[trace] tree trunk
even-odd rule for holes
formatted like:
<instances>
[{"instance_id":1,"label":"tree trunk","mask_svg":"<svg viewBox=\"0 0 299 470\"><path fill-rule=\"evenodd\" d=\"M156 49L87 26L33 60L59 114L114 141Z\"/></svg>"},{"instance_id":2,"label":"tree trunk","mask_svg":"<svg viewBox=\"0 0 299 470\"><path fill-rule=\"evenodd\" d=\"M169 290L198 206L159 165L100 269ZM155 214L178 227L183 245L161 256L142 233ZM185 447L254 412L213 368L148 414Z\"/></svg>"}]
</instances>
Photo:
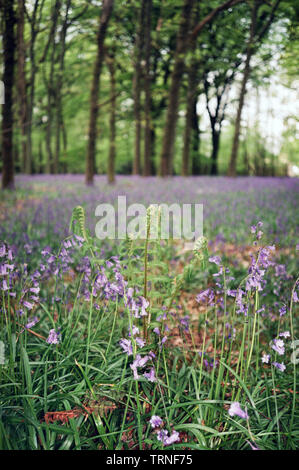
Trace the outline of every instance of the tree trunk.
<instances>
[{"instance_id":1,"label":"tree trunk","mask_svg":"<svg viewBox=\"0 0 299 470\"><path fill-rule=\"evenodd\" d=\"M243 108L246 91L247 84L250 74L250 63L254 50L254 39L256 31L257 17L258 10L259 6L259 0L255 0L252 10L250 30L250 35L248 40L246 58L241 87L238 103L237 115L236 116L235 126L232 149L229 166L228 175L233 177L236 176L236 167L239 145L242 112Z\"/></svg>"},{"instance_id":2,"label":"tree trunk","mask_svg":"<svg viewBox=\"0 0 299 470\"><path fill-rule=\"evenodd\" d=\"M4 69L3 78L5 89L4 95L5 99L2 110L2 157L3 161L2 174L2 189L8 188L13 189L14 187L14 175L13 152L12 138L13 136L13 109L12 111L13 99L14 63L15 46L14 27L15 22L14 5L14 0L3 0L4 32L3 31L4 63Z\"/></svg>"},{"instance_id":3,"label":"tree trunk","mask_svg":"<svg viewBox=\"0 0 299 470\"><path fill-rule=\"evenodd\" d=\"M195 96L194 99L192 111L192 133L191 144L192 156L191 160L192 170L192 175L201 175L201 167L199 150L200 146L200 137L199 120L197 112L197 96Z\"/></svg>"},{"instance_id":4,"label":"tree trunk","mask_svg":"<svg viewBox=\"0 0 299 470\"><path fill-rule=\"evenodd\" d=\"M173 158L175 131L178 116L179 96L179 91L184 71L185 59L185 54L187 49L192 11L194 0L185 0L184 3L177 39L176 48L174 59L174 65L171 77L171 84L169 92L169 97L162 145L161 158L160 162L161 166L160 173L162 177L172 174Z\"/></svg>"},{"instance_id":5,"label":"tree trunk","mask_svg":"<svg viewBox=\"0 0 299 470\"><path fill-rule=\"evenodd\" d=\"M142 69L142 61L144 49L144 26L145 12L147 0L142 0L139 21L138 29L136 37L135 46L135 61L134 66L135 70L133 80L134 113L135 127L135 134L134 153L132 173L136 175L140 174L141 160L141 91Z\"/></svg>"},{"instance_id":6,"label":"tree trunk","mask_svg":"<svg viewBox=\"0 0 299 470\"><path fill-rule=\"evenodd\" d=\"M144 81L145 103L144 109L145 113L145 124L144 147L144 161L143 176L150 176L152 172L152 160L151 162L153 156L152 151L152 121L151 117L152 109L151 86L151 66L150 62L151 52L151 24L152 4L152 0L147 0L146 4L145 15L145 29L144 33L145 37L145 72Z\"/></svg>"},{"instance_id":7,"label":"tree trunk","mask_svg":"<svg viewBox=\"0 0 299 470\"><path fill-rule=\"evenodd\" d=\"M21 134L21 163L22 171L30 174L31 170L30 161L28 158L27 145L27 134L26 130L27 120L27 98L26 85L25 62L26 56L24 38L24 25L25 7L24 0L18 0L18 8L17 31L17 70L18 90L17 97L18 95L19 113L19 123Z\"/></svg>"},{"instance_id":8,"label":"tree trunk","mask_svg":"<svg viewBox=\"0 0 299 470\"><path fill-rule=\"evenodd\" d=\"M182 167L181 172L182 176L188 176L190 172L190 156L193 133L194 103L196 109L197 95L197 77L198 61L195 57L196 43L196 37L190 41L190 48L192 55L191 63L188 70L188 75L187 84L188 88L187 92L186 115L185 121L184 138L182 158ZM199 8L195 6L192 18L192 28L194 28L198 21L199 15Z\"/></svg>"},{"instance_id":9,"label":"tree trunk","mask_svg":"<svg viewBox=\"0 0 299 470\"><path fill-rule=\"evenodd\" d=\"M218 157L219 149L220 135L220 131L218 131L214 128L213 130L212 128L212 145L211 164L211 175L218 175Z\"/></svg>"},{"instance_id":10,"label":"tree trunk","mask_svg":"<svg viewBox=\"0 0 299 470\"><path fill-rule=\"evenodd\" d=\"M221 12L241 2L243 0L229 0L215 8L204 18L197 25L190 34L189 30L191 14L194 2L194 0L185 0L184 2L177 40L174 62L174 66L171 78L171 84L167 111L165 128L163 138L161 156L161 167L160 172L161 176L165 176L172 174L174 142L175 138L175 131L178 115L179 93L180 85L182 80L184 69L184 56L193 39L194 41L201 30L209 23Z\"/></svg>"},{"instance_id":11,"label":"tree trunk","mask_svg":"<svg viewBox=\"0 0 299 470\"><path fill-rule=\"evenodd\" d=\"M100 86L100 77L105 54L104 47L104 43L109 21L113 7L113 0L104 0L101 13L97 38L97 57L94 65L92 86L90 100L90 116L89 121L88 144L86 162L85 181L87 185L92 185L94 176L95 168L96 143L97 127L98 105L98 98Z\"/></svg>"},{"instance_id":12,"label":"tree trunk","mask_svg":"<svg viewBox=\"0 0 299 470\"><path fill-rule=\"evenodd\" d=\"M38 155L39 156L38 161L39 162L38 167L38 173L42 174L43 172L43 157L42 140L39 140Z\"/></svg>"},{"instance_id":13,"label":"tree trunk","mask_svg":"<svg viewBox=\"0 0 299 470\"><path fill-rule=\"evenodd\" d=\"M197 69L198 65L194 59L191 64L188 76L187 106L185 122L184 137L183 149L182 162L182 171L181 169L182 176L188 176L190 172L190 154L192 141L194 130L194 110L196 114L197 96Z\"/></svg>"},{"instance_id":14,"label":"tree trunk","mask_svg":"<svg viewBox=\"0 0 299 470\"><path fill-rule=\"evenodd\" d=\"M115 149L116 144L115 140L116 132L116 82L115 77L114 54L112 51L106 59L107 64L109 69L110 77L110 114L109 125L110 129L109 142L109 152L107 170L108 184L115 184Z\"/></svg>"},{"instance_id":15,"label":"tree trunk","mask_svg":"<svg viewBox=\"0 0 299 470\"><path fill-rule=\"evenodd\" d=\"M27 134L27 171L30 175L32 171L32 137L33 115L34 102L35 92L35 80L37 71L37 67L35 57L35 43L37 36L39 32L39 25L37 25L37 14L39 6L39 0L35 0L31 17L30 22L30 44L29 51L30 65L31 69L29 82L30 86L30 92L28 95L27 124L26 128ZM42 10L43 2L40 7ZM41 18L41 11L40 16Z\"/></svg>"},{"instance_id":16,"label":"tree trunk","mask_svg":"<svg viewBox=\"0 0 299 470\"><path fill-rule=\"evenodd\" d=\"M61 29L59 45L60 49L59 58L59 68L57 73L57 77L55 95L56 121L56 138L54 160L54 173L59 173L60 144L60 140L61 132L63 129L62 97L63 78L64 70L64 63L66 48L66 36L67 32L68 24L69 11L71 6L71 0L67 0L66 5L65 15Z\"/></svg>"},{"instance_id":17,"label":"tree trunk","mask_svg":"<svg viewBox=\"0 0 299 470\"><path fill-rule=\"evenodd\" d=\"M55 93L54 86L54 75L55 53L54 55L55 50L55 46L53 43L53 47L51 57L51 63L49 79L48 84L48 88L47 111L47 115L48 121L47 119L46 136L46 144L48 156L48 173L57 173L56 169L54 166L53 154L52 149L52 123L53 97Z\"/></svg>"}]
</instances>

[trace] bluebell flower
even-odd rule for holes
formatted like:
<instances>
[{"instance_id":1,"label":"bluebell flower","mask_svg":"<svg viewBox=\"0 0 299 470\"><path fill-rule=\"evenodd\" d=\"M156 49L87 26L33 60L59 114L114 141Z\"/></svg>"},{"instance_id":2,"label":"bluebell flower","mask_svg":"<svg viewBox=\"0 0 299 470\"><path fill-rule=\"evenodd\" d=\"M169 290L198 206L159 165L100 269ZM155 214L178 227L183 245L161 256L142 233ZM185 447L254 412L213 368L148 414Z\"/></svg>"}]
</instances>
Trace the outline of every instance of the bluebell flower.
<instances>
[{"instance_id":1,"label":"bluebell flower","mask_svg":"<svg viewBox=\"0 0 299 470\"><path fill-rule=\"evenodd\" d=\"M163 420L157 415L153 415L150 420L150 425L151 423L152 428L160 427L163 422Z\"/></svg>"},{"instance_id":2,"label":"bluebell flower","mask_svg":"<svg viewBox=\"0 0 299 470\"><path fill-rule=\"evenodd\" d=\"M246 411L242 410L242 409L239 402L233 402L230 407L228 411L228 412L231 417L236 416L238 416L243 419L248 419L249 417Z\"/></svg>"}]
</instances>

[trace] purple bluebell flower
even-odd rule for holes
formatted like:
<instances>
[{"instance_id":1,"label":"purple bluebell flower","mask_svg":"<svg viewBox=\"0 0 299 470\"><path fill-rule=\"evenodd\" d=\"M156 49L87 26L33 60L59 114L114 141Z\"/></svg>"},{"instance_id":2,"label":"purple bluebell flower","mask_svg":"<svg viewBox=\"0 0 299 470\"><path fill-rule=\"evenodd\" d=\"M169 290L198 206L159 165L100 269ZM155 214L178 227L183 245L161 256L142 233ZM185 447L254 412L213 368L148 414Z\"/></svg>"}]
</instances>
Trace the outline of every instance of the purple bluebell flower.
<instances>
[{"instance_id":1,"label":"purple bluebell flower","mask_svg":"<svg viewBox=\"0 0 299 470\"><path fill-rule=\"evenodd\" d=\"M165 320L167 319L167 315L164 311L164 313L160 315L157 317L157 321Z\"/></svg>"},{"instance_id":2,"label":"purple bluebell flower","mask_svg":"<svg viewBox=\"0 0 299 470\"><path fill-rule=\"evenodd\" d=\"M261 450L256 446L254 446L251 442L247 440L246 442L249 444L252 450Z\"/></svg>"},{"instance_id":3,"label":"purple bluebell flower","mask_svg":"<svg viewBox=\"0 0 299 470\"><path fill-rule=\"evenodd\" d=\"M284 331L286 332L282 332L278 335L281 337L287 338L290 337L290 332L288 331Z\"/></svg>"},{"instance_id":4,"label":"purple bluebell flower","mask_svg":"<svg viewBox=\"0 0 299 470\"><path fill-rule=\"evenodd\" d=\"M134 336L139 333L139 328L134 325L132 325L132 335ZM129 332L129 336L131 336L131 331L130 327L128 328Z\"/></svg>"},{"instance_id":5,"label":"purple bluebell flower","mask_svg":"<svg viewBox=\"0 0 299 470\"><path fill-rule=\"evenodd\" d=\"M283 305L279 310L279 312L280 316L284 316L286 313L286 305Z\"/></svg>"},{"instance_id":6,"label":"purple bluebell flower","mask_svg":"<svg viewBox=\"0 0 299 470\"><path fill-rule=\"evenodd\" d=\"M148 301L143 297L142 296L140 297L141 303L141 310L140 315L142 316L146 316L147 314L146 309L147 309L149 305L149 301Z\"/></svg>"},{"instance_id":7,"label":"purple bluebell flower","mask_svg":"<svg viewBox=\"0 0 299 470\"><path fill-rule=\"evenodd\" d=\"M31 290L29 291L35 294L39 294L40 290L40 288L38 287L32 287L28 290Z\"/></svg>"},{"instance_id":8,"label":"purple bluebell flower","mask_svg":"<svg viewBox=\"0 0 299 470\"><path fill-rule=\"evenodd\" d=\"M141 348L144 347L145 343L145 341L141 338L137 337L136 340L137 345Z\"/></svg>"},{"instance_id":9,"label":"purple bluebell flower","mask_svg":"<svg viewBox=\"0 0 299 470\"><path fill-rule=\"evenodd\" d=\"M5 244L2 243L0 246L0 257L4 257L6 254L6 249Z\"/></svg>"},{"instance_id":10,"label":"purple bluebell flower","mask_svg":"<svg viewBox=\"0 0 299 470\"><path fill-rule=\"evenodd\" d=\"M36 316L32 318L31 318L25 326L26 329L30 329L39 321L37 316Z\"/></svg>"},{"instance_id":11,"label":"purple bluebell flower","mask_svg":"<svg viewBox=\"0 0 299 470\"><path fill-rule=\"evenodd\" d=\"M262 363L264 363L268 364L270 360L270 354L263 354L262 359Z\"/></svg>"},{"instance_id":12,"label":"purple bluebell flower","mask_svg":"<svg viewBox=\"0 0 299 470\"><path fill-rule=\"evenodd\" d=\"M168 431L166 430L160 430L157 434L157 439L162 442L163 446L167 446L180 441L179 434L177 431L173 431L171 435L169 437L168 435Z\"/></svg>"},{"instance_id":13,"label":"purple bluebell flower","mask_svg":"<svg viewBox=\"0 0 299 470\"><path fill-rule=\"evenodd\" d=\"M167 437L168 437L168 431L166 430L159 430L157 434L157 439L163 443L165 445Z\"/></svg>"},{"instance_id":14,"label":"purple bluebell flower","mask_svg":"<svg viewBox=\"0 0 299 470\"><path fill-rule=\"evenodd\" d=\"M58 344L60 342L60 338L61 334L60 332L56 332L55 329L51 329L50 331L47 339L46 342L50 344Z\"/></svg>"},{"instance_id":15,"label":"purple bluebell flower","mask_svg":"<svg viewBox=\"0 0 299 470\"><path fill-rule=\"evenodd\" d=\"M189 329L190 319L189 315L187 315L185 316L179 320L181 325L184 327L184 331L187 332L188 332Z\"/></svg>"},{"instance_id":16,"label":"purple bluebell flower","mask_svg":"<svg viewBox=\"0 0 299 470\"><path fill-rule=\"evenodd\" d=\"M227 289L227 292L226 292L228 296L235 297L236 297L236 295L237 291L235 290Z\"/></svg>"},{"instance_id":17,"label":"purple bluebell flower","mask_svg":"<svg viewBox=\"0 0 299 470\"><path fill-rule=\"evenodd\" d=\"M143 374L145 378L146 378L150 381L148 382L156 382L157 380L157 379L155 375L155 371L154 367L152 367L149 372L146 372Z\"/></svg>"},{"instance_id":18,"label":"purple bluebell flower","mask_svg":"<svg viewBox=\"0 0 299 470\"><path fill-rule=\"evenodd\" d=\"M171 435L165 439L164 445L170 445L176 442L179 442L180 440L179 433L177 431L173 431Z\"/></svg>"},{"instance_id":19,"label":"purple bluebell flower","mask_svg":"<svg viewBox=\"0 0 299 470\"><path fill-rule=\"evenodd\" d=\"M163 421L158 415L153 415L150 420L150 425L151 423L152 428L160 427L162 425Z\"/></svg>"},{"instance_id":20,"label":"purple bluebell flower","mask_svg":"<svg viewBox=\"0 0 299 470\"><path fill-rule=\"evenodd\" d=\"M142 357L138 354L137 354L135 359L131 365L130 366L131 370L132 369L135 381L139 379L138 371L137 373L137 368L141 368L144 367L150 358L148 355L143 357Z\"/></svg>"},{"instance_id":21,"label":"purple bluebell flower","mask_svg":"<svg viewBox=\"0 0 299 470\"><path fill-rule=\"evenodd\" d=\"M274 366L279 370L283 372L286 368L287 367L283 364L285 363L279 363L274 361L272 364Z\"/></svg>"},{"instance_id":22,"label":"purple bluebell flower","mask_svg":"<svg viewBox=\"0 0 299 470\"><path fill-rule=\"evenodd\" d=\"M209 305L212 305L215 295L212 289L208 288L200 293L196 296L196 300L199 304L200 303L207 300Z\"/></svg>"},{"instance_id":23,"label":"purple bluebell flower","mask_svg":"<svg viewBox=\"0 0 299 470\"><path fill-rule=\"evenodd\" d=\"M25 300L22 302L24 307L25 307L29 310L32 310L34 306L34 304L29 302Z\"/></svg>"},{"instance_id":24,"label":"purple bluebell flower","mask_svg":"<svg viewBox=\"0 0 299 470\"><path fill-rule=\"evenodd\" d=\"M221 258L218 256L213 256L209 258L209 260L211 263L215 263L216 265L220 266L221 262Z\"/></svg>"},{"instance_id":25,"label":"purple bluebell flower","mask_svg":"<svg viewBox=\"0 0 299 470\"><path fill-rule=\"evenodd\" d=\"M121 347L125 353L129 356L133 354L132 344L130 340L124 338L119 341L120 348Z\"/></svg>"},{"instance_id":26,"label":"purple bluebell flower","mask_svg":"<svg viewBox=\"0 0 299 470\"><path fill-rule=\"evenodd\" d=\"M257 236L256 234L257 240L260 240L262 238L263 232L262 231L258 231Z\"/></svg>"},{"instance_id":27,"label":"purple bluebell flower","mask_svg":"<svg viewBox=\"0 0 299 470\"><path fill-rule=\"evenodd\" d=\"M243 411L241 407L239 402L233 402L230 407L228 411L229 415L232 417L236 415L243 419L248 419L249 417L246 411Z\"/></svg>"},{"instance_id":28,"label":"purple bluebell flower","mask_svg":"<svg viewBox=\"0 0 299 470\"><path fill-rule=\"evenodd\" d=\"M285 353L285 349L283 340L279 339L274 339L273 342L272 346L271 346L273 350L277 352L279 355L283 355Z\"/></svg>"}]
</instances>

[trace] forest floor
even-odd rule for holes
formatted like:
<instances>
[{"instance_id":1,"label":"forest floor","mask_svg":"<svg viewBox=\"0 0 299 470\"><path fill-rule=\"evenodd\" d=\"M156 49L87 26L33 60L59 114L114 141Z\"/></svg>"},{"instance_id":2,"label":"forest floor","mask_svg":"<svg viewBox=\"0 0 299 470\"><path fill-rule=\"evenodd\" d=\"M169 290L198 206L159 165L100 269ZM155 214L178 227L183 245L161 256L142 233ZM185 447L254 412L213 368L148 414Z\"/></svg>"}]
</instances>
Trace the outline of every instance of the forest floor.
<instances>
[{"instance_id":1,"label":"forest floor","mask_svg":"<svg viewBox=\"0 0 299 470\"><path fill-rule=\"evenodd\" d=\"M16 177L16 192L6 192L0 201L1 213L0 237L1 307L6 315L0 331L8 358L0 376L4 393L0 402L4 423L0 430L0 447L30 449L159 449L168 446L182 449L295 449L297 445L299 419L296 389L296 368L291 359L292 343L297 337L298 218L299 180L285 178L218 178L202 177L162 179L121 176L113 186L107 185L105 176L96 176L94 188L86 188L80 175ZM117 209L118 195L127 196L127 205L137 202L148 206L154 203L202 203L204 212L203 239L198 243L183 240L151 241L107 240L98 240L94 235L96 205L109 202ZM73 208L79 205L84 208L90 235L85 235L76 214L75 236L69 231ZM152 416L162 416L156 429L151 423Z\"/></svg>"}]
</instances>

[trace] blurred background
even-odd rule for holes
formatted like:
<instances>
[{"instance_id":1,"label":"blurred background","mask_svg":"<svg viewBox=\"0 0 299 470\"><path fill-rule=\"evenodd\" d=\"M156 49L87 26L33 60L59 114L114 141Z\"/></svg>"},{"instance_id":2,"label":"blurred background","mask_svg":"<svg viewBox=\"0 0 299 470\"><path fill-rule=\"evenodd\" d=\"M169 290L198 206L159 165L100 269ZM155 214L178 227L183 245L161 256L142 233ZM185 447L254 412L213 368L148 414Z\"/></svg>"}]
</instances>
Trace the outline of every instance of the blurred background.
<instances>
[{"instance_id":1,"label":"blurred background","mask_svg":"<svg viewBox=\"0 0 299 470\"><path fill-rule=\"evenodd\" d=\"M74 0L1 0L0 45L1 73L5 102L2 106L2 140L0 168L4 187L13 186L13 173L86 173L86 182L92 184L94 174L108 174L109 183L114 183L115 174L156 175L214 175L297 176L299 172L298 147L298 75L297 71L298 43L298 4L291 0L198 1L194 0L110 0L89 2Z\"/></svg>"}]
</instances>

